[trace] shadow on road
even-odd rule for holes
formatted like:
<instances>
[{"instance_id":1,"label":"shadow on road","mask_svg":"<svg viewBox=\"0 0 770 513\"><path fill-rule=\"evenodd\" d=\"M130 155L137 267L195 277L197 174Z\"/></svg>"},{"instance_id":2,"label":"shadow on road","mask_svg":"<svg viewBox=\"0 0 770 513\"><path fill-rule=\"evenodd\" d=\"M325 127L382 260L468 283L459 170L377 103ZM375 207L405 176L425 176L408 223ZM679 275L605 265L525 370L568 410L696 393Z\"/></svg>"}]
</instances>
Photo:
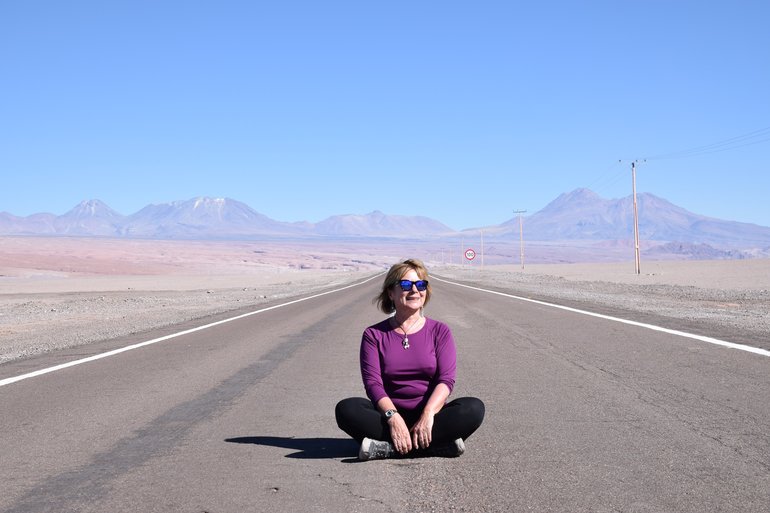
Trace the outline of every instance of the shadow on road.
<instances>
[{"instance_id":1,"label":"shadow on road","mask_svg":"<svg viewBox=\"0 0 770 513\"><path fill-rule=\"evenodd\" d=\"M298 452L287 454L286 458L314 459L356 457L358 453L358 444L350 438L305 438L262 436L249 436L225 439L228 443L251 444L284 448L297 450Z\"/></svg>"}]
</instances>

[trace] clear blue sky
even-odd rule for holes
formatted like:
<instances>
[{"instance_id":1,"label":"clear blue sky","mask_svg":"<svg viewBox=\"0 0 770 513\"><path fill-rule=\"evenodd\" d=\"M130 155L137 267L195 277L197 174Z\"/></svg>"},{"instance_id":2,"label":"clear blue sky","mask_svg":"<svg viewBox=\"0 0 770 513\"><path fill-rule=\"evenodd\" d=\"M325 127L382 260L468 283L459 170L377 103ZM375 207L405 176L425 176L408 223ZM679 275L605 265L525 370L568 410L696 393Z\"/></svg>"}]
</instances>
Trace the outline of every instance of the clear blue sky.
<instances>
[{"instance_id":1,"label":"clear blue sky","mask_svg":"<svg viewBox=\"0 0 770 513\"><path fill-rule=\"evenodd\" d=\"M639 167L636 186L699 214L770 226L770 29L769 1L636 0L533 2L497 1L340 2L336 1L27 1L0 3L0 210L22 216L44 211L61 215L83 199L100 199L124 215L148 205L205 196L233 198L276 220L317 222L336 214L363 214L377 209L389 214L429 216L457 229L498 224L513 217L513 209L539 210L561 193L585 186L610 199L631 194L630 160L655 156Z\"/></svg>"}]
</instances>

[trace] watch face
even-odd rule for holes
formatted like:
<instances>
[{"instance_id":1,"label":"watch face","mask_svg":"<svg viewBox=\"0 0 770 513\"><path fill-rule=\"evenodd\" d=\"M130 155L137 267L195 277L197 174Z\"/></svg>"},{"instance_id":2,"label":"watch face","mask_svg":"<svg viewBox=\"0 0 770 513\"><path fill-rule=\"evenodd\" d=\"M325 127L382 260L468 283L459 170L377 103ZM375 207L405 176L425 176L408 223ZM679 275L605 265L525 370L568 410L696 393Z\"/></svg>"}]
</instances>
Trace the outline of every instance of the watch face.
<instances>
[{"instance_id":1,"label":"watch face","mask_svg":"<svg viewBox=\"0 0 770 513\"><path fill-rule=\"evenodd\" d=\"M390 417L391 417L397 412L394 410L389 410L385 412L385 416L389 418Z\"/></svg>"}]
</instances>

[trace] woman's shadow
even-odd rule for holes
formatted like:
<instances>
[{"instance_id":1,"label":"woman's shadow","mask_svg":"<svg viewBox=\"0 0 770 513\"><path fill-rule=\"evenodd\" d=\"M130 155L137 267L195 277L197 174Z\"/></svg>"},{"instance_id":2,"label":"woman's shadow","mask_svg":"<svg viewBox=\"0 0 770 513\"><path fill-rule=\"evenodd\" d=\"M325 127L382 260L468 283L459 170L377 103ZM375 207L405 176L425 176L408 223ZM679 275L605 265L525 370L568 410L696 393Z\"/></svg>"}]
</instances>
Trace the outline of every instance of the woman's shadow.
<instances>
[{"instance_id":1,"label":"woman's shadow","mask_svg":"<svg viewBox=\"0 0 770 513\"><path fill-rule=\"evenodd\" d=\"M345 462L352 462L357 461L358 445L352 438L306 438L263 436L248 436L225 439L228 443L251 444L292 449L298 451L286 455L287 458L310 459L344 458L348 457L353 459L341 460Z\"/></svg>"}]
</instances>

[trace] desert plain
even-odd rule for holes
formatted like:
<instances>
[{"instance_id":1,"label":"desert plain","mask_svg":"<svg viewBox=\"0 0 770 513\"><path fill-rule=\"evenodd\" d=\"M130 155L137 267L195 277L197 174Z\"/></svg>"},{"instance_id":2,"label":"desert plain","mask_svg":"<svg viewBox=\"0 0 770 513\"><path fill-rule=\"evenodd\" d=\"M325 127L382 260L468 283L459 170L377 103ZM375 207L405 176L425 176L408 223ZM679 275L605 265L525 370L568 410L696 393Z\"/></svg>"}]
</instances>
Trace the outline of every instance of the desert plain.
<instances>
[{"instance_id":1,"label":"desert plain","mask_svg":"<svg viewBox=\"0 0 770 513\"><path fill-rule=\"evenodd\" d=\"M0 364L64 348L78 346L198 320L230 312L242 312L293 297L347 285L382 272L399 260L413 256L424 260L434 277L476 285L516 295L640 320L770 350L770 259L696 261L692 260L642 261L641 274L636 274L633 260L595 263L525 264L511 263L484 265L478 260L450 263L443 253L412 242L372 241L173 241L51 237L0 237Z\"/></svg>"}]
</instances>

